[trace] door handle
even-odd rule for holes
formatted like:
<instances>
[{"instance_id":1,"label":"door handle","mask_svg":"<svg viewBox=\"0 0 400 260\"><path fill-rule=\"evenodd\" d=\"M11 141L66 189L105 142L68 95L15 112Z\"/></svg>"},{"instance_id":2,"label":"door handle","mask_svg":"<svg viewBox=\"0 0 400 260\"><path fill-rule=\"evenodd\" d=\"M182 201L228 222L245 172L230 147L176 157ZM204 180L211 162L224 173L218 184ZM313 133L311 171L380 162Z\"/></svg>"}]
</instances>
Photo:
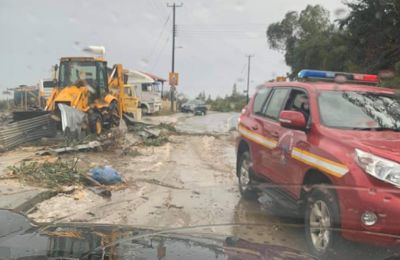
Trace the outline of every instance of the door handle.
<instances>
[{"instance_id":1,"label":"door handle","mask_svg":"<svg viewBox=\"0 0 400 260\"><path fill-rule=\"evenodd\" d=\"M279 133L277 132L271 132L271 136L275 138L279 138Z\"/></svg>"},{"instance_id":2,"label":"door handle","mask_svg":"<svg viewBox=\"0 0 400 260\"><path fill-rule=\"evenodd\" d=\"M257 125L253 125L251 128L254 130L258 130L258 126Z\"/></svg>"}]
</instances>

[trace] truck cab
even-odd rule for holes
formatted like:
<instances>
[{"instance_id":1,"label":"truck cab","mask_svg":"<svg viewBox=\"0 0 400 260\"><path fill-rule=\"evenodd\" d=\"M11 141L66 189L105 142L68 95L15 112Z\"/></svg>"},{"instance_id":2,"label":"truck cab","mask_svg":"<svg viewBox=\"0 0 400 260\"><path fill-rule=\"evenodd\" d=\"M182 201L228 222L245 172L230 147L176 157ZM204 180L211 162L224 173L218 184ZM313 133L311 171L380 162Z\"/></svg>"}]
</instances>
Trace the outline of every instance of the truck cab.
<instances>
[{"instance_id":1,"label":"truck cab","mask_svg":"<svg viewBox=\"0 0 400 260\"><path fill-rule=\"evenodd\" d=\"M134 70L130 70L125 73L127 77L127 84L133 88L133 90L139 98L141 103L140 107L142 110L142 114L152 114L156 113L160 111L162 102L161 99L161 92L160 88L161 88L164 81L162 79L150 74Z\"/></svg>"}]
</instances>

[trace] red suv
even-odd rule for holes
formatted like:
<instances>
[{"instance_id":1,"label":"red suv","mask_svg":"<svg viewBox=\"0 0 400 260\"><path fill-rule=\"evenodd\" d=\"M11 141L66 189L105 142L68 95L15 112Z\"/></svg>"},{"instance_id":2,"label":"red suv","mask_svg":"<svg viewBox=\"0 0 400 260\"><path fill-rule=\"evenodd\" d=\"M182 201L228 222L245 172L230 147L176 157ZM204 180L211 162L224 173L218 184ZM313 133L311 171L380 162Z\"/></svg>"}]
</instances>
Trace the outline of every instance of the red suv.
<instances>
[{"instance_id":1,"label":"red suv","mask_svg":"<svg viewBox=\"0 0 400 260\"><path fill-rule=\"evenodd\" d=\"M319 71L304 70L299 73L299 82L268 83L257 88L257 92L244 109L239 119L237 147L237 173L241 194L246 196L259 190L274 201L274 207L283 207L304 216L306 240L312 252L321 257L328 256L343 237L349 240L387 246L400 246L400 98L393 89L364 85L360 82L374 83L378 81L378 76Z\"/></svg>"}]
</instances>

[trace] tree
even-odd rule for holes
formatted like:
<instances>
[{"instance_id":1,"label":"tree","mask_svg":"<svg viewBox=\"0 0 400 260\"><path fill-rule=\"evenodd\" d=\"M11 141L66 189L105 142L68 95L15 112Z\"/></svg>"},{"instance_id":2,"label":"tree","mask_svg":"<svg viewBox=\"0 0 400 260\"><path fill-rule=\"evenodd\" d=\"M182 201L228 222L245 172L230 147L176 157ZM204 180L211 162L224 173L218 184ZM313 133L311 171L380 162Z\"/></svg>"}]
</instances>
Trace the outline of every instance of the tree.
<instances>
[{"instance_id":1,"label":"tree","mask_svg":"<svg viewBox=\"0 0 400 260\"><path fill-rule=\"evenodd\" d=\"M210 94L209 94L207 99L206 102L207 104L211 104L212 103L212 99Z\"/></svg>"},{"instance_id":2,"label":"tree","mask_svg":"<svg viewBox=\"0 0 400 260\"><path fill-rule=\"evenodd\" d=\"M239 95L238 94L237 89L237 85L235 82L233 85L232 93L232 97Z\"/></svg>"},{"instance_id":3,"label":"tree","mask_svg":"<svg viewBox=\"0 0 400 260\"><path fill-rule=\"evenodd\" d=\"M204 101L206 100L206 95L205 91L201 91L196 98L197 99Z\"/></svg>"},{"instance_id":4,"label":"tree","mask_svg":"<svg viewBox=\"0 0 400 260\"><path fill-rule=\"evenodd\" d=\"M377 73L385 68L396 72L396 65L400 60L400 0L354 0L345 3L349 9L349 15L344 19L331 22L329 18L329 12L319 5L308 5L302 12L287 12L283 20L269 25L266 34L270 48L284 52L286 64L291 67L290 78L294 78L299 70L307 68L313 69L369 73Z\"/></svg>"},{"instance_id":5,"label":"tree","mask_svg":"<svg viewBox=\"0 0 400 260\"><path fill-rule=\"evenodd\" d=\"M376 73L380 70L385 69L395 70L395 64L400 61L400 0L356 0L351 2L346 3L350 10L349 16L342 20L338 21L341 29L348 32L348 45L353 46L351 58L355 64L356 62L363 72Z\"/></svg>"},{"instance_id":6,"label":"tree","mask_svg":"<svg viewBox=\"0 0 400 260\"><path fill-rule=\"evenodd\" d=\"M319 5L308 5L304 10L299 13L293 11L286 13L285 17L282 21L269 25L266 34L270 48L285 52L285 61L291 67L292 73L288 76L293 79L300 70L305 68L314 69L339 70L344 70L347 64L343 62L348 50L345 41L345 35L341 32L338 29L329 19L329 12Z\"/></svg>"}]
</instances>

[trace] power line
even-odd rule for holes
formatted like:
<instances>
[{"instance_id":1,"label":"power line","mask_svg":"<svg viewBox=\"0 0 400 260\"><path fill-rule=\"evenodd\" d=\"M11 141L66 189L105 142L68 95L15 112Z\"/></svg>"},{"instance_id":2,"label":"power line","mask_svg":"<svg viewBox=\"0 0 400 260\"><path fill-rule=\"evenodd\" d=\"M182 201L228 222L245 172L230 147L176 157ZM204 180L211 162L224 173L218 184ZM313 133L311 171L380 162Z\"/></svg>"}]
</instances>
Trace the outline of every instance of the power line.
<instances>
[{"instance_id":1,"label":"power line","mask_svg":"<svg viewBox=\"0 0 400 260\"><path fill-rule=\"evenodd\" d=\"M238 24L233 23L225 24L220 23L210 24L212 23L204 24L179 24L183 26L201 27L210 26L214 27L219 26L234 26L238 27L243 26L266 26L269 24L267 23L258 22L260 23L253 22L255 23L236 23Z\"/></svg>"},{"instance_id":2,"label":"power line","mask_svg":"<svg viewBox=\"0 0 400 260\"><path fill-rule=\"evenodd\" d=\"M228 36L230 35L180 35L176 36L182 39L210 39L221 40L225 39L234 40L256 40L265 39L265 36L248 36L232 35Z\"/></svg>"},{"instance_id":3,"label":"power line","mask_svg":"<svg viewBox=\"0 0 400 260\"><path fill-rule=\"evenodd\" d=\"M167 37L167 38L159 52L152 68L152 72L155 69L159 62L160 58L164 51L166 46L170 39L170 37Z\"/></svg>"},{"instance_id":4,"label":"power line","mask_svg":"<svg viewBox=\"0 0 400 260\"><path fill-rule=\"evenodd\" d=\"M150 0L150 4L151 4L153 9L158 12L160 13L160 12L166 15L165 9L164 11L160 6L161 5L155 4L157 3L153 1L155 0Z\"/></svg>"},{"instance_id":5,"label":"power line","mask_svg":"<svg viewBox=\"0 0 400 260\"><path fill-rule=\"evenodd\" d=\"M168 16L163 25L159 35L153 46L153 48L151 50L150 55L148 55L148 59L150 60L153 56L154 55L157 48L161 40L162 36L164 33L168 22L170 18L170 16Z\"/></svg>"},{"instance_id":6,"label":"power line","mask_svg":"<svg viewBox=\"0 0 400 260\"><path fill-rule=\"evenodd\" d=\"M167 9L167 8L164 4L162 0L158 1L157 1L165 13L168 14Z\"/></svg>"}]
</instances>

